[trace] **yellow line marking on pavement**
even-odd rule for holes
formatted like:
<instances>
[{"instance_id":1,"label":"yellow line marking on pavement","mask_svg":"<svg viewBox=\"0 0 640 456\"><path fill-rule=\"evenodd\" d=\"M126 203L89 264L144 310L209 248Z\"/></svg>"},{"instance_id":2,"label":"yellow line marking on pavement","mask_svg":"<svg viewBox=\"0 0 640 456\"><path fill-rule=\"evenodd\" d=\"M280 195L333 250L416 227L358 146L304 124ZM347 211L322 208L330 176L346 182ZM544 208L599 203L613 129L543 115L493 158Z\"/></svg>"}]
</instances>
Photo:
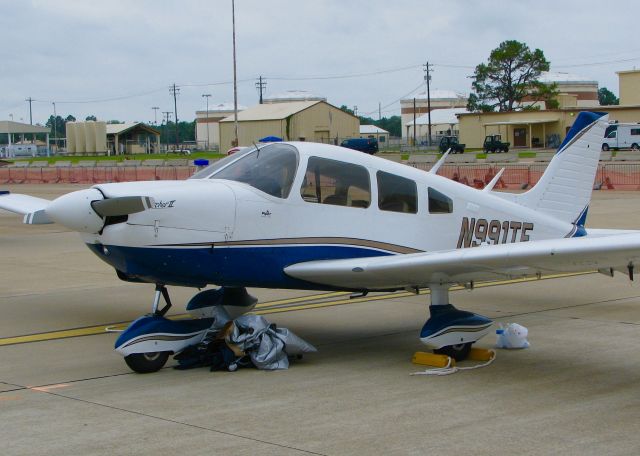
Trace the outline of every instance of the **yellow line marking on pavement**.
<instances>
[{"instance_id":1,"label":"yellow line marking on pavement","mask_svg":"<svg viewBox=\"0 0 640 456\"><path fill-rule=\"evenodd\" d=\"M22 397L18 395L12 396L6 396L2 395L1 397L0 395L0 401L12 401L21 400L22 398ZM1 392L0 394L2 394Z\"/></svg>"},{"instance_id":2,"label":"yellow line marking on pavement","mask_svg":"<svg viewBox=\"0 0 640 456\"><path fill-rule=\"evenodd\" d=\"M335 306L378 301L416 296L413 292L394 292L377 295L345 299L326 300L332 298L337 298L352 294L348 292L331 292L313 295L307 295L288 299L276 300L258 304L252 314L263 315L304 310L308 310ZM105 334L107 327L111 330L120 330L126 328L131 322L121 322L71 329L39 333L12 337L0 338L0 346L4 346L69 338L93 335ZM475 283L475 289L511 284L531 282L541 280L571 277L596 273L594 272L580 272L576 273L556 274L544 276L540 279L534 278L525 278ZM181 319L188 318L189 314L170 315L170 319ZM421 296L430 294L428 287L420 290ZM454 286L449 290L456 291L463 290L464 286Z\"/></svg>"},{"instance_id":3,"label":"yellow line marking on pavement","mask_svg":"<svg viewBox=\"0 0 640 456\"><path fill-rule=\"evenodd\" d=\"M50 385L38 387L29 387L27 388L33 391L44 392L48 392L49 390L63 388L71 386L68 384L56 384L54 385Z\"/></svg>"}]
</instances>

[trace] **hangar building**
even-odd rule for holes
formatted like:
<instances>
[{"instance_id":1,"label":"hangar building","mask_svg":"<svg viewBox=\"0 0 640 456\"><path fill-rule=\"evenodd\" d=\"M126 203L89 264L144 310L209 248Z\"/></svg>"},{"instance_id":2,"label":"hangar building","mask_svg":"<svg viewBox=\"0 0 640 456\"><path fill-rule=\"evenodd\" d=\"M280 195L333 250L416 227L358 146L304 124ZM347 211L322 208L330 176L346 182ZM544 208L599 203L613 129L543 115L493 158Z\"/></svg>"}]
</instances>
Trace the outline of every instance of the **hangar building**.
<instances>
[{"instance_id":1,"label":"hangar building","mask_svg":"<svg viewBox=\"0 0 640 456\"><path fill-rule=\"evenodd\" d=\"M238 138L240 146L248 146L264 137L271 136L277 136L284 140L299 141L307 141L337 144L341 139L359 137L359 119L355 116L340 109L324 101L316 100L302 101L260 104L238 113ZM230 148L235 137L234 128L234 116L232 115L220 121L220 150L224 151Z\"/></svg>"},{"instance_id":2,"label":"hangar building","mask_svg":"<svg viewBox=\"0 0 640 456\"><path fill-rule=\"evenodd\" d=\"M233 115L234 109L234 104L228 102L218 104L213 106L209 106L209 110L196 111L196 140L198 148L211 150L218 148L220 142L219 129L219 122L226 117ZM247 106L238 105L238 112L245 110Z\"/></svg>"}]
</instances>

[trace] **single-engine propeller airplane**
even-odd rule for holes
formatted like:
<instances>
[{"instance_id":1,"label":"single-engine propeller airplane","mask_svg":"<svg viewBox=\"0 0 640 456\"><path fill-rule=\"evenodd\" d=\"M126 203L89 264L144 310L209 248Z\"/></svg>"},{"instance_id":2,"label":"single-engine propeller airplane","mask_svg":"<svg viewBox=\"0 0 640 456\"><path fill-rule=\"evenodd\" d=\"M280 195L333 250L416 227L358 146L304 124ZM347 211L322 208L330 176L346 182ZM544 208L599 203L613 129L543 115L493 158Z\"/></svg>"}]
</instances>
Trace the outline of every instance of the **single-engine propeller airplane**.
<instances>
[{"instance_id":1,"label":"single-engine propeller airplane","mask_svg":"<svg viewBox=\"0 0 640 456\"><path fill-rule=\"evenodd\" d=\"M58 223L81 234L83 241L99 258L113 266L121 280L156 284L152 313L135 321L119 337L115 347L135 372L150 372L160 369L170 355L198 342L212 323L213 313L223 307L232 317L251 310L257 301L246 292L247 287L353 291L358 292L430 289L430 316L421 330L420 340L432 349L464 360L473 344L490 331L491 319L455 308L449 301L449 288L460 283L472 289L474 281L535 276L548 273L597 270L609 276L620 270L632 277L640 254L640 231L589 229L584 228L607 119L602 113L581 112L537 185L523 193L492 192L500 174L481 191L436 174L447 154L428 172L333 145L303 142L280 142L249 148L212 164L184 181L161 181L97 184L88 189L71 192L52 201L8 192L0 197L0 208L23 214L25 224ZM166 285L202 288L212 284L221 288L197 292L186 307L197 318L176 322L163 317L171 304ZM160 309L161 296L167 303Z\"/></svg>"}]
</instances>

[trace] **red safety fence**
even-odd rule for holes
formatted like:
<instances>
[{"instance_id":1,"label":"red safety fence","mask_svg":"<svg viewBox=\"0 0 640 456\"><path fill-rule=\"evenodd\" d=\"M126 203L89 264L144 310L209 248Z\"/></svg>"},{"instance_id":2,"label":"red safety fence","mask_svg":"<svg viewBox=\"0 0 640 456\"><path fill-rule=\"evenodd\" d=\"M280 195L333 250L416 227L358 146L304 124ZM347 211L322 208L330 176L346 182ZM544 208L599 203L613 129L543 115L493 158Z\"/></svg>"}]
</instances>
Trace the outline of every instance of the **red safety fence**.
<instances>
[{"instance_id":1,"label":"red safety fence","mask_svg":"<svg viewBox=\"0 0 640 456\"><path fill-rule=\"evenodd\" d=\"M0 167L0 184L29 183L68 183L91 184L113 182L156 180L184 180L191 176L198 169L193 166L178 166L174 167L162 166L98 167ZM495 189L526 189L536 184L546 169L547 164L527 164L520 163L503 165L485 164L445 164L439 169L438 174L476 188L484 188L504 166L505 170L496 184ZM595 189L622 190L640 190L640 163L612 163L599 165L594 184ZM423 164L419 164L420 169L429 169Z\"/></svg>"},{"instance_id":2,"label":"red safety fence","mask_svg":"<svg viewBox=\"0 0 640 456\"><path fill-rule=\"evenodd\" d=\"M89 184L113 182L156 180L180 180L187 179L196 171L196 167L190 166L186 167L57 167L44 168L34 167L0 167L0 183L70 183Z\"/></svg>"}]
</instances>

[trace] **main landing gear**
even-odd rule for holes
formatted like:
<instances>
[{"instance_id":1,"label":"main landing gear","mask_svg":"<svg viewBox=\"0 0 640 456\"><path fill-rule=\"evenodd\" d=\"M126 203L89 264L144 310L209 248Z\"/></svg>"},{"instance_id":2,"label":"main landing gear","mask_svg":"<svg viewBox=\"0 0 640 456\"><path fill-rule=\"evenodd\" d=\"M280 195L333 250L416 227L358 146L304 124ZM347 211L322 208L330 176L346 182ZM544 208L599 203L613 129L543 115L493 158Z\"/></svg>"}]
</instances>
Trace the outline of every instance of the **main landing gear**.
<instances>
[{"instance_id":1,"label":"main landing gear","mask_svg":"<svg viewBox=\"0 0 640 456\"><path fill-rule=\"evenodd\" d=\"M248 294L245 288L225 288L206 290L198 293L187 303L187 309L194 318L181 320L172 320L164 317L172 305L167 289L163 284L156 285L151 313L139 318L120 334L115 344L115 350L123 356L127 365L134 371L140 373L149 373L158 371L165 365L170 355L179 353L190 346L201 342L209 330L223 325L228 321L252 310L258 300ZM165 305L159 309L161 297L165 300Z\"/></svg>"},{"instance_id":2,"label":"main landing gear","mask_svg":"<svg viewBox=\"0 0 640 456\"><path fill-rule=\"evenodd\" d=\"M422 328L420 335L420 340L437 354L443 354L451 357L458 361L466 359L473 343L489 333L492 321L486 317L470 312L459 310L449 303L449 285L430 284L431 299L430 308L430 317Z\"/></svg>"}]
</instances>

